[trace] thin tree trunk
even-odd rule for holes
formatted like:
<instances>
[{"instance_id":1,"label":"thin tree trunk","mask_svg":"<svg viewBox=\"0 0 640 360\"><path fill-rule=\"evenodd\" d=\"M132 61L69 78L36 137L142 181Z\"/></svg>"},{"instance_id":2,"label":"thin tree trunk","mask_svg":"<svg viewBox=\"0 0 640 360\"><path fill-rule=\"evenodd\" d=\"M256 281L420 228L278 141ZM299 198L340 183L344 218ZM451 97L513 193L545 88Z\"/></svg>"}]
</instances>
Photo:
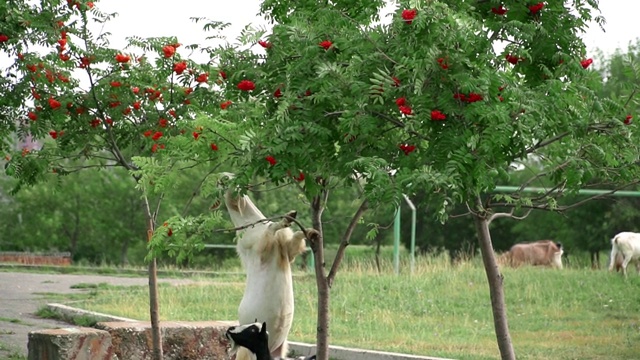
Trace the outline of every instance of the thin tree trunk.
<instances>
[{"instance_id":1,"label":"thin tree trunk","mask_svg":"<svg viewBox=\"0 0 640 360\"><path fill-rule=\"evenodd\" d=\"M316 360L328 360L329 356L330 292L333 283L342 261L344 257L344 253L349 244L351 236L358 222L368 207L368 201L364 201L354 215L344 234L332 265L328 275L325 273L322 222L322 213L328 198L328 190L324 189L321 195L315 196L311 204L311 213L313 228L319 232L319 237L310 243L314 254L315 264L315 271L318 295L317 333L316 344Z\"/></svg>"},{"instance_id":2,"label":"thin tree trunk","mask_svg":"<svg viewBox=\"0 0 640 360\"><path fill-rule=\"evenodd\" d=\"M150 316L152 331L153 360L162 360L163 356L162 341L159 323L159 307L158 300L157 277L157 263L155 257L150 263L148 268L149 274L149 294Z\"/></svg>"},{"instance_id":3,"label":"thin tree trunk","mask_svg":"<svg viewBox=\"0 0 640 360\"><path fill-rule=\"evenodd\" d=\"M152 352L154 360L162 360L163 356L162 341L159 323L159 309L158 298L157 275L157 263L155 257L148 266L149 284L149 295L150 317L152 336ZM145 213L147 220L147 240L150 241L154 231L154 216L151 212L147 195L144 196Z\"/></svg>"},{"instance_id":4,"label":"thin tree trunk","mask_svg":"<svg viewBox=\"0 0 640 360\"><path fill-rule=\"evenodd\" d=\"M506 306L504 295L503 280L503 276L500 272L497 264L491 240L489 229L489 214L484 213L475 213L473 216L478 236L483 261L489 285L492 310L493 314L496 337L502 360L515 360L516 358L509 331L508 324ZM476 202L477 210L483 206L479 197Z\"/></svg>"},{"instance_id":5,"label":"thin tree trunk","mask_svg":"<svg viewBox=\"0 0 640 360\"><path fill-rule=\"evenodd\" d=\"M322 264L316 261L315 265L317 285L318 294L317 323L316 350L316 360L329 360L329 326L330 320L329 316L330 298L330 290L325 276L323 276L323 268ZM322 236L318 236L318 242L321 246L323 242Z\"/></svg>"},{"instance_id":6,"label":"thin tree trunk","mask_svg":"<svg viewBox=\"0 0 640 360\"><path fill-rule=\"evenodd\" d=\"M592 269L599 269L600 267L599 252L597 251L591 251L591 265Z\"/></svg>"},{"instance_id":7,"label":"thin tree trunk","mask_svg":"<svg viewBox=\"0 0 640 360\"><path fill-rule=\"evenodd\" d=\"M126 237L123 242L120 253L120 263L123 268L129 264L128 259L128 249L130 241L131 240L127 237Z\"/></svg>"},{"instance_id":8,"label":"thin tree trunk","mask_svg":"<svg viewBox=\"0 0 640 360\"><path fill-rule=\"evenodd\" d=\"M377 271L380 275L381 271L380 257L381 251L381 238L378 236L376 236L376 245L375 256L375 260Z\"/></svg>"},{"instance_id":9,"label":"thin tree trunk","mask_svg":"<svg viewBox=\"0 0 640 360\"><path fill-rule=\"evenodd\" d=\"M316 360L329 360L329 309L330 299L329 286L325 272L324 263L324 256L322 224L321 218L328 192L325 190L323 194L314 197L311 206L312 227L320 233L316 240L311 242L311 246L315 262L315 273L318 296L317 313Z\"/></svg>"}]
</instances>

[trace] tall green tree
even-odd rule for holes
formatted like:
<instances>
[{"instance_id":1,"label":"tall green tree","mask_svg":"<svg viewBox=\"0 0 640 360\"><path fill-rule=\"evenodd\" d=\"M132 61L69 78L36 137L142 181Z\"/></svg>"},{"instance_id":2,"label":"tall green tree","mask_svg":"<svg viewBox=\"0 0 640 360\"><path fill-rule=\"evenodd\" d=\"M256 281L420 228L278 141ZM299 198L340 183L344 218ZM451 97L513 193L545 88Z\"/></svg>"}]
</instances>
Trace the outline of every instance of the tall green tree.
<instances>
[{"instance_id":1,"label":"tall green tree","mask_svg":"<svg viewBox=\"0 0 640 360\"><path fill-rule=\"evenodd\" d=\"M44 251L54 250L70 252L74 261L87 261L91 263L128 263L128 251L131 246L142 248L143 242L131 242L143 235L144 221L141 210L138 192L132 187L127 185L129 175L123 171L115 169L106 169L100 174L93 172L72 172L63 182L55 173L45 176L46 180L19 192L13 197L7 196L8 204L3 209L3 235L2 248L23 251L27 250ZM3 189L10 189L6 184L6 180Z\"/></svg>"},{"instance_id":2,"label":"tall green tree","mask_svg":"<svg viewBox=\"0 0 640 360\"><path fill-rule=\"evenodd\" d=\"M313 226L322 233L322 213L335 186L361 186L363 200L351 223L354 227L365 209L387 203L399 204L402 194L422 190L430 193L436 215L446 220L450 205L463 204L474 221L489 285L498 343L502 359L516 358L508 328L501 274L495 261L489 226L494 219L519 215L508 209L558 209L558 198L598 178L615 184L611 190L637 182L638 143L633 127L624 123L629 111L624 105L634 92L622 93L620 101L603 98L594 90L602 82L599 75L589 69L592 63L579 36L597 7L597 1L556 1L523 3L514 1L400 1L390 23L376 24L382 1L318 2L263 1L262 14L275 23L271 33L245 31L236 49L221 49L213 54L228 77L222 92L231 104L221 116L248 129L238 145L247 154L236 163L242 169L237 181L248 185L256 174L277 183L298 181L311 206ZM323 266L322 240L312 244L316 257L318 292L318 359L327 359L329 292L339 267L341 251L327 274ZM533 160L544 170L527 182L546 177L552 191L540 195L521 192L492 196L495 185L504 181L511 164ZM262 46L266 52L264 56L250 51L248 45ZM343 237L344 251L353 227L349 225ZM262 110L248 116L247 107Z\"/></svg>"},{"instance_id":3,"label":"tall green tree","mask_svg":"<svg viewBox=\"0 0 640 360\"><path fill-rule=\"evenodd\" d=\"M195 163L207 166L229 151L223 144L224 138L197 141L201 130L193 125L196 109L206 114L208 105L219 111L215 93L211 89L219 75L207 64L201 65L182 57L179 43L176 38L149 38L130 37L127 50L111 48L107 34L93 35L90 24L107 22L115 15L101 13L92 1L55 0L36 3L28 1L11 1L4 5L9 23L2 23L0 50L15 61L8 69L12 75L11 80L2 82L3 120L0 137L4 140L1 149L10 153L4 169L19 180L14 190L37 183L54 169L59 176L68 175L67 161L87 159L99 161L95 168L117 166L131 172L128 182L131 187L158 186L153 198L143 192L142 211L146 218L146 238L150 240L157 227L160 202L176 183L157 184L147 176L148 183L141 183L142 175L135 172L141 168L133 159L141 155L152 161L161 153L190 153L189 149L200 146L209 151L187 164L174 162L171 166L188 173ZM154 359L162 359L162 353L157 302L156 258L149 260L150 309L152 326ZM33 152L13 149L9 140L16 137L21 140L51 138ZM171 227L160 227L166 235ZM206 215L215 218L215 211Z\"/></svg>"},{"instance_id":4,"label":"tall green tree","mask_svg":"<svg viewBox=\"0 0 640 360\"><path fill-rule=\"evenodd\" d=\"M503 278L495 261L489 227L494 219L516 216L523 209L558 209L558 198L596 180L610 183L612 191L636 182L639 145L634 125L626 121L635 89L629 89L613 99L602 98L597 90L603 80L593 71L580 36L597 5L595 0L531 2L503 1L401 1L389 22L377 24L383 1L264 1L260 12L274 23L272 33L247 29L235 45L207 49L215 65L198 65L180 58L172 39L131 39L133 46L158 55L154 63L111 49L106 45L71 48L89 75L91 91L83 93L56 81L57 70L66 68L66 54L57 23L48 30L48 44L59 44L39 67L40 57L25 53L17 66L24 75L18 84L35 98L33 113L46 121L27 121L21 132L56 138L57 148L41 150L30 156L13 156L6 169L28 183L47 171L51 160L46 154L77 155L106 150L112 155L108 159L130 170L146 198L160 197L174 185L176 172L203 165L212 169L199 189L213 198L219 193L216 171L233 169L244 192L259 177L277 185L290 184L300 190L310 205L311 222L322 236L311 244L315 255L318 292L318 359L328 360L329 312L330 291L353 231L367 209L399 204L403 195L425 190L430 196L436 216L445 221L452 206L462 204L474 221L487 276L498 344L502 359L515 359L504 303ZM201 248L202 235L216 221L216 212L194 217L175 216L155 230L152 208L146 207L153 249L183 256ZM341 237L341 247L328 272L324 267L323 214L335 189L350 188L358 191L357 205ZM522 186L543 178L551 185L548 193L492 195L495 184L504 181L512 164L535 160L542 170ZM74 35L88 44L94 44L85 27L89 4L70 2L54 10ZM138 99L143 112L128 120ZM221 23L208 23L207 28L222 28ZM251 46L264 47L266 56ZM70 102L69 114L60 108ZM166 131L158 128L170 124L175 126ZM79 16L78 22L69 22L70 16ZM214 86L202 85L216 78ZM135 87L145 95L139 100Z\"/></svg>"}]
</instances>

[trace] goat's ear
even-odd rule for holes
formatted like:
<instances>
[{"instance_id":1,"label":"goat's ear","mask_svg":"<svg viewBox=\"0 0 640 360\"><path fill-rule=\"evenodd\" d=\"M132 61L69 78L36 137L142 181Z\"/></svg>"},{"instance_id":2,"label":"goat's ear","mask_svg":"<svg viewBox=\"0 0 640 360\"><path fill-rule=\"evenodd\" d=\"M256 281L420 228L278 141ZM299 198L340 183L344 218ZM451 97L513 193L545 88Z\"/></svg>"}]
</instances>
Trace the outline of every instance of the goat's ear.
<instances>
[{"instance_id":1,"label":"goat's ear","mask_svg":"<svg viewBox=\"0 0 640 360\"><path fill-rule=\"evenodd\" d=\"M263 322L262 326L261 331L262 334L266 334L267 330L267 327L266 322Z\"/></svg>"}]
</instances>

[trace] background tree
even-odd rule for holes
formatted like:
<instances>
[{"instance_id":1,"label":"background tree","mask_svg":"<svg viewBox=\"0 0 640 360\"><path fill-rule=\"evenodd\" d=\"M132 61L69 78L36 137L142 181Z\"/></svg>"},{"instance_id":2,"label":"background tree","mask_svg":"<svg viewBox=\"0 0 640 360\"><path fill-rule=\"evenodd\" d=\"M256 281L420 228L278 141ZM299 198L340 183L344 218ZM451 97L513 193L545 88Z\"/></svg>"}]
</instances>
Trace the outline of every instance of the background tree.
<instances>
[{"instance_id":1,"label":"background tree","mask_svg":"<svg viewBox=\"0 0 640 360\"><path fill-rule=\"evenodd\" d=\"M45 176L48 180L18 192L4 209L3 237L12 240L10 246L8 240L3 248L18 251L48 251L54 249L71 252L74 262L83 261L93 263L128 263L127 253L132 240L143 235L144 219L140 210L139 194L130 186L126 186L129 176L126 172L113 169L105 169L101 174L90 172L71 173L63 182L53 173ZM142 246L137 247L142 250Z\"/></svg>"},{"instance_id":2,"label":"background tree","mask_svg":"<svg viewBox=\"0 0 640 360\"><path fill-rule=\"evenodd\" d=\"M208 164L216 158L217 145L197 141L199 129L191 126L196 108L205 109L215 97L209 86L210 65L202 66L182 58L177 49L181 46L175 38L130 39L127 51L110 48L106 33L95 37L90 30L90 24L108 21L114 14L102 14L91 1L64 1L51 1L33 5L29 2L10 2L8 10L11 14L22 11L19 21L31 29L33 34L26 43L14 38L1 44L3 51L16 60L9 70L15 75L14 80L3 84L11 115L2 130L2 138L6 139L16 132L20 140L50 138L54 140L33 151L13 151L5 165L6 173L19 179L14 191L41 180L54 169L60 177L70 172L65 166L69 160L91 159L99 162L97 169L115 165L134 172L140 168L133 160L135 156L147 155L152 163L154 154L180 150L166 148L170 138L177 138L174 143L186 149L200 145L209 149L208 155L195 161ZM149 262L150 304L154 357L161 360L162 354L157 304L156 261L154 257ZM151 199L143 193L143 213L146 218L147 239L150 239L155 229L161 201L171 188L157 184L164 189ZM139 183L141 175L133 172L129 179L130 187L150 185ZM35 42L41 47L32 47Z\"/></svg>"}]
</instances>

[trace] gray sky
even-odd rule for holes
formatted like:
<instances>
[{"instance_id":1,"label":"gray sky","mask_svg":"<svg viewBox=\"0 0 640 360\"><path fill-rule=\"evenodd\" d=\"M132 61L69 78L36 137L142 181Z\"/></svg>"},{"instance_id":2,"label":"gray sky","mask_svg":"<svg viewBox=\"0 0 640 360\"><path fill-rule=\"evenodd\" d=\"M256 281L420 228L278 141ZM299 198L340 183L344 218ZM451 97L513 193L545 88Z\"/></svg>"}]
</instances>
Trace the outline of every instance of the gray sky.
<instances>
[{"instance_id":1,"label":"gray sky","mask_svg":"<svg viewBox=\"0 0 640 360\"><path fill-rule=\"evenodd\" d=\"M181 0L177 2L150 0L104 0L99 2L99 8L106 12L116 12L120 15L108 23L105 29L114 35L110 38L114 46L124 45L124 37L135 34L143 37L176 35L183 44L196 43L203 43L204 36L201 30L201 25L190 21L190 17L198 16L231 23L233 25L224 33L231 37L237 36L242 28L249 23L266 26L266 22L256 16L259 9L260 0L207 1L195 0ZM601 11L607 21L604 32L594 23L583 37L590 56L597 47L607 53L611 53L617 48L625 49L629 43L640 36L640 27L633 26L640 11L640 0L606 0L600 2Z\"/></svg>"},{"instance_id":2,"label":"gray sky","mask_svg":"<svg viewBox=\"0 0 640 360\"><path fill-rule=\"evenodd\" d=\"M99 10L109 13L117 12L118 16L110 21L102 28L95 26L92 30L96 33L107 31L112 34L109 38L113 47L124 47L126 37L134 35L143 37L164 36L177 36L179 41L184 44L204 44L213 45L211 41L205 41L205 35L202 30L202 25L191 22L190 17L204 17L214 20L228 22L233 25L224 32L227 37L233 39L238 36L243 27L250 23L256 26L267 27L267 22L256 16L259 10L260 0L234 0L230 1L216 0L212 1L192 0L167 1L149 0L103 0L98 3ZM640 11L640 0L605 0L600 2L601 11L607 20L604 33L594 22L584 36L588 51L587 57L591 57L596 49L601 49L608 55L618 48L626 49L629 43L640 37L640 26L635 28L634 24ZM6 66L14 61L0 52L0 66ZM195 61L206 61L206 56L191 56ZM388 6L386 12L393 11L394 7ZM255 51L263 51L259 46L254 46ZM185 49L181 48L179 52L186 56Z\"/></svg>"}]
</instances>

